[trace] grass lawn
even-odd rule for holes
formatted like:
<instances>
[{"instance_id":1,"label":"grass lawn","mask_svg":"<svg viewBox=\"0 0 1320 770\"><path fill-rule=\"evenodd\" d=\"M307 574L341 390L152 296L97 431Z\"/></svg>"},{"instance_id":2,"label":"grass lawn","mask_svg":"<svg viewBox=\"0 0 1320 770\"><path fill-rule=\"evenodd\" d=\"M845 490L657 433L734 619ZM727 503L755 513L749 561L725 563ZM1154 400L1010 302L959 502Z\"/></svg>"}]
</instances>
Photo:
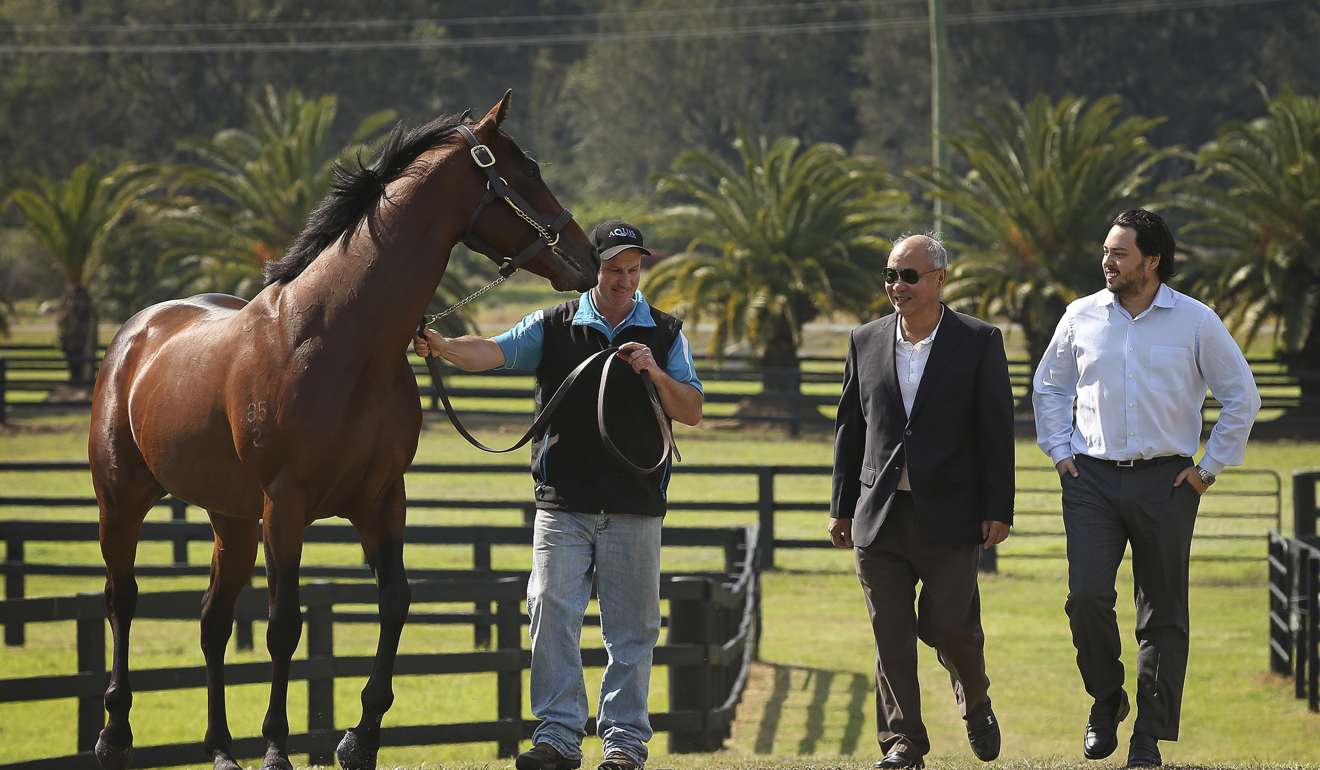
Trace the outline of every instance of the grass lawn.
<instances>
[{"instance_id":1,"label":"grass lawn","mask_svg":"<svg viewBox=\"0 0 1320 770\"><path fill-rule=\"evenodd\" d=\"M780 552L779 571L765 575L763 649L725 753L708 756L667 755L664 734L652 741L654 768L859 768L875 762L872 642L862 598L846 552L814 551ZM1320 718L1291 697L1291 682L1266 674L1264 565L1259 561L1193 564L1192 651L1180 743L1163 745L1165 760L1183 767L1320 767ZM1062 607L1067 584L1062 560L1011 559L1012 549L1049 550L1049 539L1022 538L1005 550L1001 574L981 580L991 692L1005 732L1004 768L1046 769L1081 767L1079 743L1089 704L1079 682ZM389 726L489 719L495 716L494 675L399 678ZM679 435L686 463L828 464L832 446L824 435L789 442L776 435L683 429ZM0 706L0 740L8 762L73 750L74 701L39 701ZM139 745L201 739L205 717L204 691L137 693L132 720ZM926 720L934 742L931 767L981 767L969 754L946 678L931 652L921 648ZM0 433L0 460L85 460L85 422L49 419ZM73 672L73 624L30 625L28 644L0 654L0 678ZM201 666L195 623L143 622L134 625L134 667ZM506 476L420 477L408 483L411 495L439 497L530 496L530 483L522 473ZM381 767L509 767L493 760L493 744L385 749ZM1249 449L1247 468L1274 469L1284 476L1284 511L1290 506L1288 477L1295 468L1320 466L1320 444L1256 443ZM89 495L85 474L0 474L4 494ZM675 499L745 499L754 493L754 480L678 476L672 490ZM487 459L460 442L446 425L431 422L423 434L418 462L480 462ZM417 625L405 630L402 652L471 649L471 630ZM243 686L230 688L230 724L237 736L259 733L267 687ZM1044 512L1019 523L1022 531L1056 527L1048 511L1058 506L1044 473L1022 473L1018 482L1045 490L1020 496L1019 508ZM26 555L30 561L98 562L96 545L30 544ZM1135 678L1130 571L1123 569L1118 607L1130 692ZM407 552L410 566L470 566L468 549L414 546ZM60 595L102 589L97 578L29 578L28 595ZM827 478L783 479L776 489L782 499L828 500ZM336 628L337 653L371 655L376 637L372 626ZM357 721L360 680L339 680L336 691L336 725L343 728ZM784 514L778 520L779 537L818 537L824 530L821 514ZM665 553L665 570L716 568L720 554L687 548ZM518 515L419 511L409 521L518 523ZM95 521L94 509L33 510L0 508L0 517ZM353 546L310 547L304 563L355 563L360 557ZM672 514L667 525L709 525L751 521L750 515ZM205 586L204 578L142 578L142 591ZM294 732L305 726L305 685L292 684L289 711ZM527 569L525 549L496 549L495 568ZM658 667L653 675L652 709L668 710L667 671ZM1048 470L1047 462L1031 443L1017 443L1018 464ZM140 562L167 563L168 544L143 545ZM231 650L230 661L266 661L260 642L255 652ZM1237 547L1244 555L1262 555L1264 540ZM189 558L205 564L210 548L196 543ZM600 670L588 670L588 692L598 692ZM587 628L583 643L598 647L599 631ZM599 741L587 740L588 759L599 756Z\"/></svg>"}]
</instances>

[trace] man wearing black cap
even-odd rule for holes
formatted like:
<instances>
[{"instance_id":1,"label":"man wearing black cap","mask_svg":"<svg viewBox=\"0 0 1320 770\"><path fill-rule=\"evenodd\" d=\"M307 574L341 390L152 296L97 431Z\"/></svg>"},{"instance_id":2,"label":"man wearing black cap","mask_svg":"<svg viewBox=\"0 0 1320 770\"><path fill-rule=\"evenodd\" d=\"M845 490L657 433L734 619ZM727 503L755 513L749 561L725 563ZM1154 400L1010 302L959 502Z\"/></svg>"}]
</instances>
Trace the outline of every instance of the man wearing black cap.
<instances>
[{"instance_id":1,"label":"man wearing black cap","mask_svg":"<svg viewBox=\"0 0 1320 770\"><path fill-rule=\"evenodd\" d=\"M532 737L533 747L516 759L517 770L570 770L580 767L588 708L579 652L581 627L595 573L603 635L610 658L603 677L597 722L605 757L598 770L632 770L643 767L652 733L647 708L651 662L660 627L659 588L660 523L666 507L669 464L645 477L607 454L598 433L596 411L598 369L574 386L533 446L532 466L537 504L528 604L531 640L531 705L541 723ZM467 372L499 368L535 371L538 411L578 363L611 345L636 373L648 373L669 416L691 426L700 423L704 396L680 320L649 306L639 289L642 256L648 256L640 230L617 218L599 224L589 235L602 257L597 286L574 300L530 314L511 329L491 339L472 336L445 338L430 329L413 343L418 355L438 355ZM660 455L662 442L640 378L616 367L607 382L610 436L627 457L647 464Z\"/></svg>"}]
</instances>

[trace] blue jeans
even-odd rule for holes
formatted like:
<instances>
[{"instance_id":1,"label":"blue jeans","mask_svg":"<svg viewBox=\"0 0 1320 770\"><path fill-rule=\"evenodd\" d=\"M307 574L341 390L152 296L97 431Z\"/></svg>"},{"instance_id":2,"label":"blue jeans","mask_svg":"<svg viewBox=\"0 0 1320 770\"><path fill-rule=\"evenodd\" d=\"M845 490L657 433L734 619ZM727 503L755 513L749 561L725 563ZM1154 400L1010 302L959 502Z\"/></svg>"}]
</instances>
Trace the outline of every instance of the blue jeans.
<instances>
[{"instance_id":1,"label":"blue jeans","mask_svg":"<svg viewBox=\"0 0 1320 770\"><path fill-rule=\"evenodd\" d=\"M540 722L531 741L549 744L565 757L579 759L589 711L580 656L581 629L595 573L604 641L609 658L602 682L597 723L605 751L620 751L641 765L647 758L646 742L653 736L648 714L648 691L653 652L660 630L659 569L661 518L635 515L587 514L538 510L535 518L532 568L527 597L531 640L531 709Z\"/></svg>"}]
</instances>

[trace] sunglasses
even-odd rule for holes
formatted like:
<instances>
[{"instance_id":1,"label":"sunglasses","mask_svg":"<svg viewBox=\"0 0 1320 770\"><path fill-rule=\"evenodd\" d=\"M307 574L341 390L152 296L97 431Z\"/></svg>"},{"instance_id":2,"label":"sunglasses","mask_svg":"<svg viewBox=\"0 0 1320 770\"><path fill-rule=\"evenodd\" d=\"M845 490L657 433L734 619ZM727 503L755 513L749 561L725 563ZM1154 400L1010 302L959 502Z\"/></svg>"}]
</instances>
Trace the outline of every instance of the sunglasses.
<instances>
[{"instance_id":1,"label":"sunglasses","mask_svg":"<svg viewBox=\"0 0 1320 770\"><path fill-rule=\"evenodd\" d=\"M921 276L944 268L934 268L923 272L919 272L915 269L909 268L898 270L887 267L882 272L883 278L886 284L893 284L899 282L900 278L905 284L914 285L918 283Z\"/></svg>"}]
</instances>

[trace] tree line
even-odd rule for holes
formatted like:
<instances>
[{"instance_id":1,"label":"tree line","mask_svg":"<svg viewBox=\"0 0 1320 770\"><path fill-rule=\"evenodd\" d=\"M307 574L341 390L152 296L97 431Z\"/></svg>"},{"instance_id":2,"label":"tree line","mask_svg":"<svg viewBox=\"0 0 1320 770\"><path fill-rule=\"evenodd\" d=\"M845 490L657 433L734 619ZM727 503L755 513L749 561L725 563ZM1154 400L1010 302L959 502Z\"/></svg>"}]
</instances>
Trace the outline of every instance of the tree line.
<instances>
[{"instance_id":1,"label":"tree line","mask_svg":"<svg viewBox=\"0 0 1320 770\"><path fill-rule=\"evenodd\" d=\"M1094 290L1098 243L1113 212L1133 204L1165 209L1188 245L1182 281L1223 313L1244 342L1264 332L1295 372L1320 370L1320 122L1315 97L1320 68L1307 43L1320 33L1320 7L1306 1L1131 14L1029 16L1048 5L950 1L951 169L929 168L928 50L919 8L879 0L835 3L699 2L405 2L390 19L365 19L360 4L291 0L274 8L244 3L149 0L132 4L16 3L0 4L0 58L13 65L0 85L8 119L0 128L0 177L7 204L0 215L0 269L11 269L34 239L61 279L60 338L71 358L85 349L96 310L119 320L147 303L201 288L252 294L264 260L282 253L326 188L331 164L370 149L389 125L489 101L506 84L522 90L518 136L578 211L623 211L647 217L672 257L654 269L647 286L658 301L715 323L714 352L743 339L761 353L768 393L797 389L796 354L803 324L827 312L866 318L883 311L876 275L895 232L922 228L933 200L945 203L945 227L956 257L947 294L954 305L1020 325L1035 360L1068 300ZM0 286L10 299L35 291L12 279ZM1320 386L1307 387L1303 405L1320 405ZM362 54L350 45L384 45Z\"/></svg>"}]
</instances>

